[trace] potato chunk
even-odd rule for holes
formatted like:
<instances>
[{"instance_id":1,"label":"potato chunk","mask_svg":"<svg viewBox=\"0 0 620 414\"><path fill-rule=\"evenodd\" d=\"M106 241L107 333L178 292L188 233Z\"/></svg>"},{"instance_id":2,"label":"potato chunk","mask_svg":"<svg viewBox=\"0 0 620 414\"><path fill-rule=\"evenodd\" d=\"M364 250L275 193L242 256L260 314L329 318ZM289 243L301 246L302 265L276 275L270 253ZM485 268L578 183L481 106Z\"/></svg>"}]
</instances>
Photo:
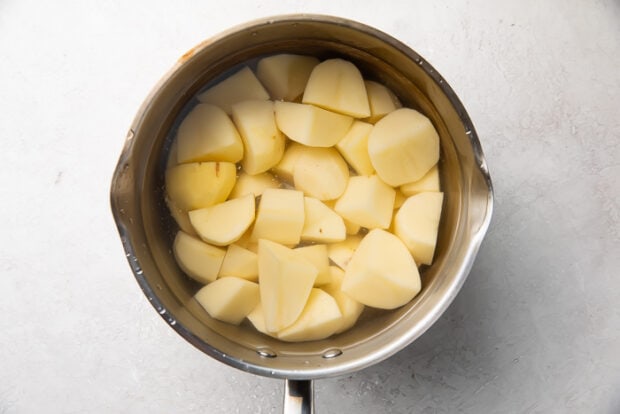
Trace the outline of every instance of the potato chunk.
<instances>
[{"instance_id":1,"label":"potato chunk","mask_svg":"<svg viewBox=\"0 0 620 414\"><path fill-rule=\"evenodd\" d=\"M248 194L240 198L234 199L209 207L190 211L189 216L191 224L202 239L207 242L219 246L224 246L232 243L238 240L253 223L255 216L255 199L252 194Z\"/></svg>"},{"instance_id":2,"label":"potato chunk","mask_svg":"<svg viewBox=\"0 0 620 414\"><path fill-rule=\"evenodd\" d=\"M375 174L371 176L359 176L351 177L344 193L337 201L334 208L336 212L344 218L369 229L378 228L386 229L390 226L395 198L395 190L380 180Z\"/></svg>"},{"instance_id":3,"label":"potato chunk","mask_svg":"<svg viewBox=\"0 0 620 414\"><path fill-rule=\"evenodd\" d=\"M342 284L342 291L359 302L372 307L384 309L394 309L407 303L420 291L421 283L417 267L407 248L399 238L384 230L374 228L364 237L347 266Z\"/></svg>"},{"instance_id":4,"label":"potato chunk","mask_svg":"<svg viewBox=\"0 0 620 414\"><path fill-rule=\"evenodd\" d=\"M226 251L218 247L213 246L183 232L179 231L176 236L173 245L173 249L174 255L179 266L187 275L200 282L205 284L215 281L224 258Z\"/></svg>"},{"instance_id":5,"label":"potato chunk","mask_svg":"<svg viewBox=\"0 0 620 414\"><path fill-rule=\"evenodd\" d=\"M368 154L368 138L373 126L368 123L356 120L348 132L336 145L337 149L356 172L360 175L372 175L375 171Z\"/></svg>"},{"instance_id":6,"label":"potato chunk","mask_svg":"<svg viewBox=\"0 0 620 414\"><path fill-rule=\"evenodd\" d=\"M260 297L264 313L266 331L276 332L288 327L298 318L305 306L318 273L317 269L300 255L287 247L261 238L258 245L258 261Z\"/></svg>"},{"instance_id":7,"label":"potato chunk","mask_svg":"<svg viewBox=\"0 0 620 414\"><path fill-rule=\"evenodd\" d=\"M263 191L268 188L279 188L281 184L271 173L267 172L254 175L251 175L245 172L241 172L238 177L235 184L228 198L238 198L252 193L256 197L262 195Z\"/></svg>"},{"instance_id":8,"label":"potato chunk","mask_svg":"<svg viewBox=\"0 0 620 414\"><path fill-rule=\"evenodd\" d=\"M393 187L415 181L423 177L437 162L439 158L439 137L433 125L428 118L413 109L401 108L392 112L376 123L368 138L368 150L371 161L377 173L382 180Z\"/></svg>"},{"instance_id":9,"label":"potato chunk","mask_svg":"<svg viewBox=\"0 0 620 414\"><path fill-rule=\"evenodd\" d=\"M365 85L368 96L371 114L367 121L374 124L390 112L402 107L402 105L394 93L387 87L377 82L365 80Z\"/></svg>"},{"instance_id":10,"label":"potato chunk","mask_svg":"<svg viewBox=\"0 0 620 414\"><path fill-rule=\"evenodd\" d=\"M218 278L231 276L245 279L254 282L258 281L258 263L257 254L236 244L231 244L227 250L218 274Z\"/></svg>"},{"instance_id":11,"label":"potato chunk","mask_svg":"<svg viewBox=\"0 0 620 414\"><path fill-rule=\"evenodd\" d=\"M165 199L166 204L173 218L176 222L181 230L190 235L194 236L198 236L189 219L188 212L184 210L179 208L174 201L172 201L168 195Z\"/></svg>"},{"instance_id":12,"label":"potato chunk","mask_svg":"<svg viewBox=\"0 0 620 414\"><path fill-rule=\"evenodd\" d=\"M241 135L245 149L242 164L244 170L250 174L258 174L266 171L277 164L283 156L285 145L285 138L277 127L275 121L273 101L265 101L255 100L242 102L232 106L232 112L233 120Z\"/></svg>"},{"instance_id":13,"label":"potato chunk","mask_svg":"<svg viewBox=\"0 0 620 414\"><path fill-rule=\"evenodd\" d=\"M295 188L304 192L305 194L320 200L330 200L335 199L341 196L345 190L349 177L349 170L346 163L336 149L332 148L319 148L307 147L299 156L293 172L293 180Z\"/></svg>"},{"instance_id":14,"label":"potato chunk","mask_svg":"<svg viewBox=\"0 0 620 414\"><path fill-rule=\"evenodd\" d=\"M346 238L346 227L344 221L339 215L318 199L310 197L304 197L304 204L305 215L304 224L301 235L301 240L306 241L326 243L341 241Z\"/></svg>"},{"instance_id":15,"label":"potato chunk","mask_svg":"<svg viewBox=\"0 0 620 414\"><path fill-rule=\"evenodd\" d=\"M311 292L306 305L298 319L292 325L285 329L278 332L277 336L279 340L294 342L318 340L326 338L332 335L342 325L342 316L337 303L334 298L322 290L314 288Z\"/></svg>"},{"instance_id":16,"label":"potato chunk","mask_svg":"<svg viewBox=\"0 0 620 414\"><path fill-rule=\"evenodd\" d=\"M255 308L259 301L259 288L258 284L240 278L232 277L219 279L202 288L196 293L194 297L212 318L225 322L237 325Z\"/></svg>"},{"instance_id":17,"label":"potato chunk","mask_svg":"<svg viewBox=\"0 0 620 414\"><path fill-rule=\"evenodd\" d=\"M275 106L276 121L278 128L292 140L305 145L315 147L330 147L336 144L348 131L353 121L351 117L322 109L311 105L301 104L288 102L276 101Z\"/></svg>"},{"instance_id":18,"label":"potato chunk","mask_svg":"<svg viewBox=\"0 0 620 414\"><path fill-rule=\"evenodd\" d=\"M329 262L327 246L324 244L318 244L314 245L299 247L292 250L317 268L318 273L313 286L318 286L329 283L331 280L331 274L329 268Z\"/></svg>"},{"instance_id":19,"label":"potato chunk","mask_svg":"<svg viewBox=\"0 0 620 414\"><path fill-rule=\"evenodd\" d=\"M421 192L440 192L440 183L438 167L439 166L435 165L420 179L416 181L399 186L401 191L407 197L417 194Z\"/></svg>"},{"instance_id":20,"label":"potato chunk","mask_svg":"<svg viewBox=\"0 0 620 414\"><path fill-rule=\"evenodd\" d=\"M328 245L328 256L331 261L343 270L347 267L354 253L357 249L362 239L362 237L358 235L350 235L343 242L333 243Z\"/></svg>"},{"instance_id":21,"label":"potato chunk","mask_svg":"<svg viewBox=\"0 0 620 414\"><path fill-rule=\"evenodd\" d=\"M301 191L286 189L266 189L261 197L255 222L252 235L252 240L266 239L287 245L295 245L299 243L304 223L304 197Z\"/></svg>"},{"instance_id":22,"label":"potato chunk","mask_svg":"<svg viewBox=\"0 0 620 414\"><path fill-rule=\"evenodd\" d=\"M258 78L269 92L272 99L277 100L293 101L303 93L312 69L320 62L316 57L291 54L279 54L273 56L265 57L258 62L256 74Z\"/></svg>"},{"instance_id":23,"label":"potato chunk","mask_svg":"<svg viewBox=\"0 0 620 414\"><path fill-rule=\"evenodd\" d=\"M342 281L344 280L344 271L336 266L330 266L331 282L322 288L325 292L331 295L335 299L342 314L341 326L334 333L339 333L349 329L356 323L364 308L364 305L352 298L341 290Z\"/></svg>"},{"instance_id":24,"label":"potato chunk","mask_svg":"<svg viewBox=\"0 0 620 414\"><path fill-rule=\"evenodd\" d=\"M244 147L238 132L233 123L226 113L217 106L206 104L200 104L193 108L180 124L177 134L177 163L183 163L205 161L222 161L235 163L241 160L244 154Z\"/></svg>"},{"instance_id":25,"label":"potato chunk","mask_svg":"<svg viewBox=\"0 0 620 414\"><path fill-rule=\"evenodd\" d=\"M296 142L289 142L289 144L286 148L283 156L278 164L273 167L273 171L279 179L289 184L293 184L293 175L297 160L301 154L305 151L306 147L303 145Z\"/></svg>"},{"instance_id":26,"label":"potato chunk","mask_svg":"<svg viewBox=\"0 0 620 414\"><path fill-rule=\"evenodd\" d=\"M316 105L332 111L358 118L364 118L371 115L367 93L361 73L354 64L342 59L330 59L322 62L313 69L305 89L302 102Z\"/></svg>"},{"instance_id":27,"label":"potato chunk","mask_svg":"<svg viewBox=\"0 0 620 414\"><path fill-rule=\"evenodd\" d=\"M423 192L408 198L401 207L394 217L394 233L402 240L409 250L414 258L417 264L425 264L430 265L433 259L437 238L439 224L441 216L443 197L443 192Z\"/></svg>"},{"instance_id":28,"label":"potato chunk","mask_svg":"<svg viewBox=\"0 0 620 414\"><path fill-rule=\"evenodd\" d=\"M269 95L263 86L254 74L250 68L246 66L234 74L225 79L198 95L198 100L201 102L216 105L225 111L228 115L232 115L232 105L247 100L269 100Z\"/></svg>"},{"instance_id":29,"label":"potato chunk","mask_svg":"<svg viewBox=\"0 0 620 414\"><path fill-rule=\"evenodd\" d=\"M207 207L224 201L230 193L235 183L236 177L236 169L235 164L226 162L203 162L178 165L168 169L165 175L166 190L168 195L178 208L187 211Z\"/></svg>"}]
</instances>

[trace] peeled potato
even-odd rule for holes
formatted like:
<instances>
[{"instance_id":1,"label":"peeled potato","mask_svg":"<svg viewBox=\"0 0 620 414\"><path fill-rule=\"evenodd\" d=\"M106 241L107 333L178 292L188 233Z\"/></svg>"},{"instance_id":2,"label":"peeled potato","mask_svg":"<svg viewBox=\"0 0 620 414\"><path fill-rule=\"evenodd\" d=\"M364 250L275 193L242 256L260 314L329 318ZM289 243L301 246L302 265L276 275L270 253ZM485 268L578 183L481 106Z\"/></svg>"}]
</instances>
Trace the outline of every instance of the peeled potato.
<instances>
[{"instance_id":1,"label":"peeled potato","mask_svg":"<svg viewBox=\"0 0 620 414\"><path fill-rule=\"evenodd\" d=\"M383 181L394 187L415 181L423 177L437 162L439 158L439 137L433 125L428 118L413 109L401 108L392 112L376 123L368 138L368 149L370 158L376 172Z\"/></svg>"},{"instance_id":2,"label":"peeled potato","mask_svg":"<svg viewBox=\"0 0 620 414\"><path fill-rule=\"evenodd\" d=\"M266 327L265 323L265 319L263 307L260 301L257 305L247 316L247 318L258 331L269 336L273 337L277 337L277 332L269 332Z\"/></svg>"},{"instance_id":3,"label":"peeled potato","mask_svg":"<svg viewBox=\"0 0 620 414\"><path fill-rule=\"evenodd\" d=\"M342 314L341 325L334 333L339 333L349 329L356 323L364 308L364 305L352 298L341 290L342 281L344 280L344 271L338 267L334 266L330 266L331 279L330 283L322 287L325 292L329 294L335 299Z\"/></svg>"},{"instance_id":4,"label":"peeled potato","mask_svg":"<svg viewBox=\"0 0 620 414\"><path fill-rule=\"evenodd\" d=\"M336 212L344 218L369 229L376 228L388 228L391 222L395 197L395 190L380 180L375 174L371 176L356 176L349 179L348 185L344 193L337 201L334 208Z\"/></svg>"},{"instance_id":5,"label":"peeled potato","mask_svg":"<svg viewBox=\"0 0 620 414\"><path fill-rule=\"evenodd\" d=\"M269 95L265 89L249 67L247 66L198 95L198 101L211 104L218 106L228 114L232 114L232 105L247 100L269 100Z\"/></svg>"},{"instance_id":6,"label":"peeled potato","mask_svg":"<svg viewBox=\"0 0 620 414\"><path fill-rule=\"evenodd\" d=\"M346 227L342 218L329 207L319 200L311 197L304 197L304 203L305 217L301 237L302 241L320 242L327 243L341 241L346 238Z\"/></svg>"},{"instance_id":7,"label":"peeled potato","mask_svg":"<svg viewBox=\"0 0 620 414\"><path fill-rule=\"evenodd\" d=\"M168 195L178 208L188 211L206 207L222 202L228 197L235 183L236 177L236 169L235 164L226 162L203 162L178 165L168 169L165 175L166 190Z\"/></svg>"},{"instance_id":8,"label":"peeled potato","mask_svg":"<svg viewBox=\"0 0 620 414\"><path fill-rule=\"evenodd\" d=\"M318 273L317 269L300 255L287 247L261 238L258 249L258 259L260 298L264 313L266 331L271 332L277 332L293 324L298 318L305 306Z\"/></svg>"},{"instance_id":9,"label":"peeled potato","mask_svg":"<svg viewBox=\"0 0 620 414\"><path fill-rule=\"evenodd\" d=\"M310 105L279 101L275 101L275 107L276 121L278 128L292 140L305 145L313 147L330 147L336 144L347 132L353 121L352 117L329 111Z\"/></svg>"},{"instance_id":10,"label":"peeled potato","mask_svg":"<svg viewBox=\"0 0 620 414\"><path fill-rule=\"evenodd\" d=\"M271 173L267 172L254 175L251 175L245 172L241 172L238 177L235 184L228 198L238 198L248 194L252 194L256 197L262 195L263 191L268 188L279 188L281 184Z\"/></svg>"},{"instance_id":11,"label":"peeled potato","mask_svg":"<svg viewBox=\"0 0 620 414\"><path fill-rule=\"evenodd\" d=\"M258 174L266 171L277 164L283 156L285 145L285 138L276 126L273 101L252 100L234 104L232 108L233 120L238 129L244 144L245 151L242 162L243 169L250 174Z\"/></svg>"},{"instance_id":12,"label":"peeled potato","mask_svg":"<svg viewBox=\"0 0 620 414\"><path fill-rule=\"evenodd\" d=\"M377 82L366 80L365 85L368 96L371 114L367 121L374 124L389 113L403 106L402 105L399 100L393 92L385 86Z\"/></svg>"},{"instance_id":13,"label":"peeled potato","mask_svg":"<svg viewBox=\"0 0 620 414\"><path fill-rule=\"evenodd\" d=\"M292 250L313 265L318 271L318 273L313 286L318 286L329 283L331 280L331 274L329 268L329 262L327 246L324 244L316 244L296 248Z\"/></svg>"},{"instance_id":14,"label":"peeled potato","mask_svg":"<svg viewBox=\"0 0 620 414\"><path fill-rule=\"evenodd\" d=\"M368 154L368 138L373 126L368 123L356 120L346 135L336 144L336 148L359 175L372 175L375 171Z\"/></svg>"},{"instance_id":15,"label":"peeled potato","mask_svg":"<svg viewBox=\"0 0 620 414\"><path fill-rule=\"evenodd\" d=\"M304 145L294 142L289 142L289 144L286 148L283 156L278 164L273 167L273 171L279 179L290 184L293 184L293 175L295 166L300 155L304 152L306 148Z\"/></svg>"},{"instance_id":16,"label":"peeled potato","mask_svg":"<svg viewBox=\"0 0 620 414\"><path fill-rule=\"evenodd\" d=\"M231 276L241 278L255 282L258 281L258 263L257 254L236 244L231 244L228 248L225 255L218 274L218 278Z\"/></svg>"},{"instance_id":17,"label":"peeled potato","mask_svg":"<svg viewBox=\"0 0 620 414\"><path fill-rule=\"evenodd\" d=\"M315 66L320 62L316 57L291 54L279 54L273 56L265 57L258 62L256 74L258 78L269 92L272 99L277 100L293 101L303 93L310 74Z\"/></svg>"},{"instance_id":18,"label":"peeled potato","mask_svg":"<svg viewBox=\"0 0 620 414\"><path fill-rule=\"evenodd\" d=\"M385 230L373 229L362 240L347 266L341 288L343 292L359 302L372 307L384 309L394 309L407 303L420 291L421 283L417 267L407 248L399 238Z\"/></svg>"},{"instance_id":19,"label":"peeled potato","mask_svg":"<svg viewBox=\"0 0 620 414\"><path fill-rule=\"evenodd\" d=\"M188 212L179 208L173 200L166 196L165 201L172 216L178 225L181 230L190 235L194 236L198 236L193 227L189 219Z\"/></svg>"},{"instance_id":20,"label":"peeled potato","mask_svg":"<svg viewBox=\"0 0 620 414\"><path fill-rule=\"evenodd\" d=\"M297 159L293 174L293 180L295 188L304 192L305 194L320 200L328 200L335 199L341 196L345 190L349 177L349 170L346 163L336 149L332 148L323 148L305 147Z\"/></svg>"},{"instance_id":21,"label":"peeled potato","mask_svg":"<svg viewBox=\"0 0 620 414\"><path fill-rule=\"evenodd\" d=\"M234 199L202 209L189 211L189 217L193 227L202 239L207 242L219 246L224 246L232 243L238 240L250 226L254 220L255 216L255 199L253 194L248 194L240 198Z\"/></svg>"},{"instance_id":22,"label":"peeled potato","mask_svg":"<svg viewBox=\"0 0 620 414\"><path fill-rule=\"evenodd\" d=\"M422 192L440 192L440 183L438 167L439 166L435 165L420 179L416 181L409 183L401 185L400 189L403 194L408 197Z\"/></svg>"},{"instance_id":23,"label":"peeled potato","mask_svg":"<svg viewBox=\"0 0 620 414\"><path fill-rule=\"evenodd\" d=\"M262 194L252 234L252 240L266 239L287 245L296 245L300 240L304 222L304 197L301 191L286 189L266 189Z\"/></svg>"},{"instance_id":24,"label":"peeled potato","mask_svg":"<svg viewBox=\"0 0 620 414\"><path fill-rule=\"evenodd\" d=\"M196 293L195 298L210 316L221 321L237 325L255 308L259 301L259 287L257 283L251 282L244 279L233 277L219 279L202 288Z\"/></svg>"},{"instance_id":25,"label":"peeled potato","mask_svg":"<svg viewBox=\"0 0 620 414\"><path fill-rule=\"evenodd\" d=\"M333 243L328 245L328 256L330 260L342 269L346 269L347 266L360 243L362 239L362 237L358 235L350 235L343 242Z\"/></svg>"},{"instance_id":26,"label":"peeled potato","mask_svg":"<svg viewBox=\"0 0 620 414\"><path fill-rule=\"evenodd\" d=\"M332 335L342 325L342 315L335 299L321 289L314 288L311 292L303 311L297 320L290 326L278 332L277 336L280 340L293 342L318 340L326 338Z\"/></svg>"},{"instance_id":27,"label":"peeled potato","mask_svg":"<svg viewBox=\"0 0 620 414\"><path fill-rule=\"evenodd\" d=\"M443 192L423 192L408 198L401 207L394 217L394 232L404 243L411 253L417 264L431 264L433 259L437 238L439 224L441 216L443 197Z\"/></svg>"},{"instance_id":28,"label":"peeled potato","mask_svg":"<svg viewBox=\"0 0 620 414\"><path fill-rule=\"evenodd\" d=\"M178 163L206 161L223 161L235 163L241 160L244 154L244 147L238 132L234 125L226 113L217 106L206 104L199 104L191 110L181 123L178 130L176 142L178 143L177 154Z\"/></svg>"},{"instance_id":29,"label":"peeled potato","mask_svg":"<svg viewBox=\"0 0 620 414\"><path fill-rule=\"evenodd\" d=\"M224 258L226 250L208 244L200 240L181 231L179 231L176 236L173 245L173 251L177 262L180 267L187 275L200 282L205 284L215 281Z\"/></svg>"},{"instance_id":30,"label":"peeled potato","mask_svg":"<svg viewBox=\"0 0 620 414\"><path fill-rule=\"evenodd\" d=\"M313 69L305 89L302 102L316 105L332 111L358 118L364 118L371 115L367 93L361 73L354 64L342 59L330 59L322 62Z\"/></svg>"}]
</instances>

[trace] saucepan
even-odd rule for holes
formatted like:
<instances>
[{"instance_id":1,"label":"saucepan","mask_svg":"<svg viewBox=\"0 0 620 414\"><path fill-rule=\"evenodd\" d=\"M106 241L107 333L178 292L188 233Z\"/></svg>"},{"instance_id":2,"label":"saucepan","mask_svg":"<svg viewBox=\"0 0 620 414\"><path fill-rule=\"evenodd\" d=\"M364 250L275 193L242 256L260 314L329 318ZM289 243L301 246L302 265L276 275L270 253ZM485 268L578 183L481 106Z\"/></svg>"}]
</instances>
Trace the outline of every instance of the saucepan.
<instances>
[{"instance_id":1,"label":"saucepan","mask_svg":"<svg viewBox=\"0 0 620 414\"><path fill-rule=\"evenodd\" d=\"M469 273L491 219L493 200L492 184L476 131L462 103L443 77L421 56L403 43L376 29L354 21L332 16L298 14L268 18L241 25L203 42L182 55L145 100L129 129L112 181L111 190L111 207L130 266L139 285L154 308L172 328L194 346L215 359L246 372L285 380L284 412L312 412L312 381L322 378L344 375L382 361L405 347L425 332L440 316L454 299ZM213 320L193 298L200 286L184 274L176 264L171 248L176 226L165 205L164 173L175 122L194 95L210 81L223 77L232 68L244 62L252 63L260 57L279 53L292 53L318 56L322 59L340 57L354 62L364 75L385 84L396 93L404 105L419 110L431 119L440 136L440 175L445 197L434 263L421 269L422 290L409 304L392 311L373 312L367 309L352 329L324 340L296 343L285 343L259 333L246 323L236 326Z\"/></svg>"}]
</instances>

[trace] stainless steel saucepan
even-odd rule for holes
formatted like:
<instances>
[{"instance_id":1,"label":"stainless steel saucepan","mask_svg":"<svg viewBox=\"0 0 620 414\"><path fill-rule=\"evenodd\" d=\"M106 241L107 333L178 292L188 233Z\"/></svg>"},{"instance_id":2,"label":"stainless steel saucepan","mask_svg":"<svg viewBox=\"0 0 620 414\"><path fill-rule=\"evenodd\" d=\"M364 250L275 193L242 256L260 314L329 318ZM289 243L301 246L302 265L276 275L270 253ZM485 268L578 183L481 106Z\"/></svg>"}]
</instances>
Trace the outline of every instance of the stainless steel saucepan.
<instances>
[{"instance_id":1,"label":"stainless steel saucepan","mask_svg":"<svg viewBox=\"0 0 620 414\"><path fill-rule=\"evenodd\" d=\"M312 380L349 373L382 361L411 343L431 326L451 303L467 277L491 218L493 197L491 181L473 124L455 93L437 71L417 53L399 41L378 30L356 22L336 17L303 14L281 16L252 22L232 29L202 43L185 53L145 100L130 128L112 181L111 207L131 269L148 300L169 325L194 346L217 360L247 372L286 380L285 412L312 412ZM285 343L261 334L248 325L233 326L213 320L192 297L200 286L183 274L174 260L171 245L176 228L164 202L164 171L176 120L198 90L242 62L251 62L262 56L284 52L315 55L321 58L342 57L355 63L366 77L379 81L395 91L405 106L416 108L429 117L439 132L441 145L440 168L445 201L434 264L422 270L423 290L410 304L389 312L373 312L367 309L355 327L348 331L321 341L298 343Z\"/></svg>"}]
</instances>

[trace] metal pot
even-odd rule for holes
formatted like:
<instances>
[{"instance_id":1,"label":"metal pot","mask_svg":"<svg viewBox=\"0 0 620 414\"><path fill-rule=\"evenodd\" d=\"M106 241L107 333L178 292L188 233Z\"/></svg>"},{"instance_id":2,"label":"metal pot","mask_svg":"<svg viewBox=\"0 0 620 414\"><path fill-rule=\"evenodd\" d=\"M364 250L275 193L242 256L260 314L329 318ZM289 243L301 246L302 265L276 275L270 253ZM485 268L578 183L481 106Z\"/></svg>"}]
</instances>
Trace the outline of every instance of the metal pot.
<instances>
[{"instance_id":1,"label":"metal pot","mask_svg":"<svg viewBox=\"0 0 620 414\"><path fill-rule=\"evenodd\" d=\"M183 55L168 74L157 84L140 109L130 129L112 181L111 192L112 211L132 270L145 295L168 324L193 345L212 357L233 367L262 376L286 379L285 412L312 412L312 380L349 373L382 361L411 343L435 322L453 300L467 276L490 221L493 201L491 181L474 127L459 99L438 72L418 54L397 40L373 28L342 18L313 15L289 15L255 21L235 28L200 44ZM283 52L315 55L321 58L342 57L355 63L366 77L378 80L396 92L405 106L416 108L429 117L439 132L441 143L440 170L445 200L434 265L422 270L423 290L408 304L391 312L374 312L367 309L355 327L348 331L324 340L304 343L284 343L261 334L248 325L234 326L212 320L192 297L200 286L183 274L175 262L171 249L175 226L164 203L163 177L175 122L181 112L199 89L234 66L261 56Z\"/></svg>"}]
</instances>

